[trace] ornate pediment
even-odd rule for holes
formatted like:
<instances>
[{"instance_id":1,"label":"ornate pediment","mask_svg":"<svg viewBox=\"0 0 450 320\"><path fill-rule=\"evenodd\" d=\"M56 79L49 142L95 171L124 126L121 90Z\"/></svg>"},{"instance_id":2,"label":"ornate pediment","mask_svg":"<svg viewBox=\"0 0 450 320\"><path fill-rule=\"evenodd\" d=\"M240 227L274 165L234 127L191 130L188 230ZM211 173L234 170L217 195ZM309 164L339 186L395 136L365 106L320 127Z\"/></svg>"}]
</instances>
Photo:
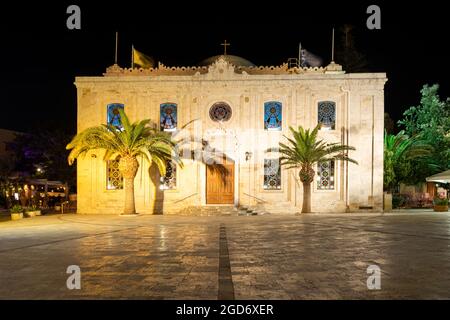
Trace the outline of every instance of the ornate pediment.
<instances>
[{"instance_id":1,"label":"ornate pediment","mask_svg":"<svg viewBox=\"0 0 450 320\"><path fill-rule=\"evenodd\" d=\"M213 63L208 67L208 72L205 76L208 78L212 78L223 79L229 78L235 76L235 66L225 60L225 59L221 57Z\"/></svg>"}]
</instances>

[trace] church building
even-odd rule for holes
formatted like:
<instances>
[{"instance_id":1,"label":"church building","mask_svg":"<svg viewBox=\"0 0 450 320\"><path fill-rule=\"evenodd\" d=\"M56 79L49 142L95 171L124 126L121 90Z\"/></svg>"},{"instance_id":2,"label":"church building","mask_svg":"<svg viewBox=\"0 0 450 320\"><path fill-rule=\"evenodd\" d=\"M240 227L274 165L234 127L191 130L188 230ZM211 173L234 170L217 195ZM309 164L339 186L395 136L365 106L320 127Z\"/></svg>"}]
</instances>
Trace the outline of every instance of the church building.
<instances>
[{"instance_id":1,"label":"church building","mask_svg":"<svg viewBox=\"0 0 450 320\"><path fill-rule=\"evenodd\" d=\"M293 63L286 63L279 66L256 66L248 60L237 56L224 54L207 59L198 65L189 67L167 67L161 63L151 68L121 68L115 63L101 76L76 77L78 113L78 132L92 126L108 123L120 126L119 109L123 109L132 121L150 118L158 129L174 134L174 138L189 137L192 157L184 157L182 167L173 163L168 164L167 174L162 177L142 159L135 181L136 212L147 214L169 214L182 212L186 208L209 206L241 206L272 214L294 214L302 211L302 185L298 177L299 169L287 169L279 166L279 157L276 148L290 136L289 127L313 128L321 123L320 138L330 142L337 142L356 147L348 153L359 165L335 160L318 164L312 188L312 212L383 211L383 150L385 73L346 73L341 66L333 62L324 67L306 67ZM104 161L101 150L92 152L77 160L78 214L119 214L123 208L123 180L118 169L118 160ZM210 153L222 160L227 173L223 175L209 163L204 153Z\"/></svg>"}]
</instances>

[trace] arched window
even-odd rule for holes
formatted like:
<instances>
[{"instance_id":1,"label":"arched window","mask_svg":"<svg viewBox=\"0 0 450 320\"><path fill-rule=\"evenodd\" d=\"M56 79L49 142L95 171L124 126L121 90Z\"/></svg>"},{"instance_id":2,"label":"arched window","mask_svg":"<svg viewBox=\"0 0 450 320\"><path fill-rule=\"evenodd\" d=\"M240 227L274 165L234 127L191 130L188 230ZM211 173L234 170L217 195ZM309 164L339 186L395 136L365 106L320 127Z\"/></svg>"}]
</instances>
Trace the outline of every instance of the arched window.
<instances>
[{"instance_id":1,"label":"arched window","mask_svg":"<svg viewBox=\"0 0 450 320\"><path fill-rule=\"evenodd\" d=\"M107 105L107 123L116 127L119 129L122 129L122 124L121 122L119 110L124 110L124 104L118 103L112 103Z\"/></svg>"},{"instance_id":2,"label":"arched window","mask_svg":"<svg viewBox=\"0 0 450 320\"><path fill-rule=\"evenodd\" d=\"M264 160L264 179L263 190L281 190L281 165L279 155L279 150L276 148L272 148L270 152Z\"/></svg>"},{"instance_id":3,"label":"arched window","mask_svg":"<svg viewBox=\"0 0 450 320\"><path fill-rule=\"evenodd\" d=\"M171 160L168 160L166 164L166 174L160 178L160 189L163 190L171 190L176 189L176 172L177 166L175 162Z\"/></svg>"},{"instance_id":4,"label":"arched window","mask_svg":"<svg viewBox=\"0 0 450 320\"><path fill-rule=\"evenodd\" d=\"M321 129L328 130L335 130L336 112L336 106L335 102L331 101L322 101L318 103L318 123L321 124Z\"/></svg>"},{"instance_id":5,"label":"arched window","mask_svg":"<svg viewBox=\"0 0 450 320\"><path fill-rule=\"evenodd\" d=\"M177 104L173 103L162 103L160 106L160 127L161 131L176 131L177 127Z\"/></svg>"},{"instance_id":6,"label":"arched window","mask_svg":"<svg viewBox=\"0 0 450 320\"><path fill-rule=\"evenodd\" d=\"M232 110L230 106L227 103L223 102L217 102L212 105L209 110L210 119L216 122L224 122L229 121L232 115Z\"/></svg>"},{"instance_id":7,"label":"arched window","mask_svg":"<svg viewBox=\"0 0 450 320\"><path fill-rule=\"evenodd\" d=\"M278 158L276 159L264 159L264 184L263 186L264 190L280 190L281 188L281 168L279 159Z\"/></svg>"},{"instance_id":8,"label":"arched window","mask_svg":"<svg viewBox=\"0 0 450 320\"><path fill-rule=\"evenodd\" d=\"M269 101L271 102L265 102L264 105L264 128L265 130L274 131L281 131L282 129L282 104L279 102L273 101Z\"/></svg>"},{"instance_id":9,"label":"arched window","mask_svg":"<svg viewBox=\"0 0 450 320\"><path fill-rule=\"evenodd\" d=\"M329 161L319 162L317 165L317 189L320 190L334 190L335 186L335 162L336 161L333 160Z\"/></svg>"},{"instance_id":10,"label":"arched window","mask_svg":"<svg viewBox=\"0 0 450 320\"><path fill-rule=\"evenodd\" d=\"M109 160L106 162L107 178L107 189L110 190L118 190L123 189L123 177L120 172L119 169L119 164L120 158L113 160Z\"/></svg>"}]
</instances>

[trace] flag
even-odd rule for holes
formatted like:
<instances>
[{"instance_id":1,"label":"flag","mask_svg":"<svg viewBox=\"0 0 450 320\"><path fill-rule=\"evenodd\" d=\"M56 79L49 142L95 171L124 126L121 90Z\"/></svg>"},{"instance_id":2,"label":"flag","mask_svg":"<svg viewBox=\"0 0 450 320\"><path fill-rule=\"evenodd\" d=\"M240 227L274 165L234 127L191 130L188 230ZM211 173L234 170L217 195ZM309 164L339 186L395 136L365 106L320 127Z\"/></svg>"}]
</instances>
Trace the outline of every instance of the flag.
<instances>
[{"instance_id":1,"label":"flag","mask_svg":"<svg viewBox=\"0 0 450 320\"><path fill-rule=\"evenodd\" d=\"M137 65L143 68L151 68L155 66L155 62L154 59L140 52L133 47L132 50L132 59L133 65Z\"/></svg>"},{"instance_id":2,"label":"flag","mask_svg":"<svg viewBox=\"0 0 450 320\"><path fill-rule=\"evenodd\" d=\"M323 63L323 62L322 58L312 53L305 49L300 47L299 63L301 67L320 67Z\"/></svg>"}]
</instances>

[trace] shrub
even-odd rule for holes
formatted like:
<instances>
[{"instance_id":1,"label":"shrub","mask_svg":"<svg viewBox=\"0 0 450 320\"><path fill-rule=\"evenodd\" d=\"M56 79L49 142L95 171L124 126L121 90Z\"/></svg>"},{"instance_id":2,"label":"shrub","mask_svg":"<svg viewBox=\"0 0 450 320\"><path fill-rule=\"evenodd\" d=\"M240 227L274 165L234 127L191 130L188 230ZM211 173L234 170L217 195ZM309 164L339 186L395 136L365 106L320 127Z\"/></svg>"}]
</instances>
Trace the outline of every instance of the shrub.
<instances>
[{"instance_id":1,"label":"shrub","mask_svg":"<svg viewBox=\"0 0 450 320\"><path fill-rule=\"evenodd\" d=\"M443 206L447 206L449 202L447 198L442 198L436 197L435 199L434 197L433 203L434 205Z\"/></svg>"},{"instance_id":2,"label":"shrub","mask_svg":"<svg viewBox=\"0 0 450 320\"><path fill-rule=\"evenodd\" d=\"M37 206L33 204L34 205L29 206L31 207L26 208L26 212L34 211L38 210L38 207Z\"/></svg>"},{"instance_id":3,"label":"shrub","mask_svg":"<svg viewBox=\"0 0 450 320\"><path fill-rule=\"evenodd\" d=\"M407 201L407 197L403 195L399 194L393 194L392 200L392 204L393 208L396 208L403 207L406 205Z\"/></svg>"},{"instance_id":4,"label":"shrub","mask_svg":"<svg viewBox=\"0 0 450 320\"><path fill-rule=\"evenodd\" d=\"M22 213L23 211L23 210L22 206L18 205L14 205L10 210L11 213Z\"/></svg>"}]
</instances>

